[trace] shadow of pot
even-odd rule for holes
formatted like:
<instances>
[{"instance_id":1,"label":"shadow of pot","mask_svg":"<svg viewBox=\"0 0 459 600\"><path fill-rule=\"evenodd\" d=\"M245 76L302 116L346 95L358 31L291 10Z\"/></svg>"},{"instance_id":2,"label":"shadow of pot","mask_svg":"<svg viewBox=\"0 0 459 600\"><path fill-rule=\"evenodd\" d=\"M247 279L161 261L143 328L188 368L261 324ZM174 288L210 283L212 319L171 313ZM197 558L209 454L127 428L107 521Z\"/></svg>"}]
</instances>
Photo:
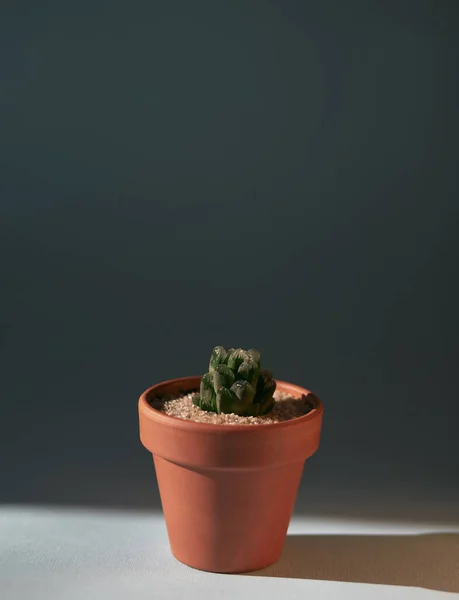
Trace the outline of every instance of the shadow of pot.
<instances>
[{"instance_id":1,"label":"shadow of pot","mask_svg":"<svg viewBox=\"0 0 459 600\"><path fill-rule=\"evenodd\" d=\"M288 535L279 561L265 570L249 574L254 576L296 578L301 579L418 587L446 592L459 593L459 532L441 532L440 533L376 535L372 534L322 535Z\"/></svg>"},{"instance_id":2,"label":"shadow of pot","mask_svg":"<svg viewBox=\"0 0 459 600\"><path fill-rule=\"evenodd\" d=\"M189 377L160 383L146 390L139 399L140 441L153 455L163 511L172 553L182 563L201 570L223 573L242 573L267 567L277 561L281 554L292 514L305 462L319 448L323 408L318 398L313 410L302 417L273 424L247 425L219 425L193 422L169 416L153 408L150 403L153 397L169 394L180 394L199 389L200 377ZM311 394L307 389L278 380L276 389L296 397Z\"/></svg>"}]
</instances>

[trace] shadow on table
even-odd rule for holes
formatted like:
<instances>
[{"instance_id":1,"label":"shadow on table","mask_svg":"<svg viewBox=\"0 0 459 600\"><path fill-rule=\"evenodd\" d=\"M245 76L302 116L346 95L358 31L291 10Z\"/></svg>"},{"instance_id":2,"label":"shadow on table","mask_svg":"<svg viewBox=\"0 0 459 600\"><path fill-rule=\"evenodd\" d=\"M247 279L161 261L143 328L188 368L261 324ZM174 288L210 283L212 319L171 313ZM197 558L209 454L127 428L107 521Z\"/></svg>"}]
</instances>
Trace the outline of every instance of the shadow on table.
<instances>
[{"instance_id":1,"label":"shadow on table","mask_svg":"<svg viewBox=\"0 0 459 600\"><path fill-rule=\"evenodd\" d=\"M288 535L286 541L283 553L278 562L270 567L249 574L253 576L296 578L363 583L421 587L434 590L449 592L459 592L459 533L434 533L417 535Z\"/></svg>"}]
</instances>

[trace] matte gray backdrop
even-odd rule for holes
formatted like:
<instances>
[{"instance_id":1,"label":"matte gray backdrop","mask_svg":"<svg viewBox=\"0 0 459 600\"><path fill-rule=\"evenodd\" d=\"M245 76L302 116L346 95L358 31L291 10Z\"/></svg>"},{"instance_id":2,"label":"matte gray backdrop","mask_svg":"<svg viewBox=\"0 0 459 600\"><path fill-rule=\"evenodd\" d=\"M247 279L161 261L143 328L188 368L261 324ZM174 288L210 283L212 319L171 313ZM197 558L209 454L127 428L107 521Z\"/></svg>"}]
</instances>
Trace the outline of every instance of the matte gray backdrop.
<instances>
[{"instance_id":1,"label":"matte gray backdrop","mask_svg":"<svg viewBox=\"0 0 459 600\"><path fill-rule=\"evenodd\" d=\"M268 1L28 2L2 1L0 25L1 126L0 133L1 388L0 501L6 503L66 504L147 508L159 505L151 459L138 440L137 397L147 386L167 378L203 372L214 344L256 346L277 377L312 388L325 404L322 446L307 465L297 510L341 512L414 511L421 502L450 502L456 512L459 493L458 274L458 88L459 4L453 0L379 2L357 1Z\"/></svg>"}]
</instances>

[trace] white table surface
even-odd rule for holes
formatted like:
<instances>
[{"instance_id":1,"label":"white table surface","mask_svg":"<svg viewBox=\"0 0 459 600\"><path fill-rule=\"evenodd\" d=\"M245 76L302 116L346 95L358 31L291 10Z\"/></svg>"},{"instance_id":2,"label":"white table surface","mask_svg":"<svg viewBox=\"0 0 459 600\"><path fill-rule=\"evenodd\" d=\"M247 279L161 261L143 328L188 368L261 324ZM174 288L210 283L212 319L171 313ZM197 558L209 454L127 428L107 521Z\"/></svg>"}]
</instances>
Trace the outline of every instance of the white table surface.
<instances>
[{"instance_id":1,"label":"white table surface","mask_svg":"<svg viewBox=\"0 0 459 600\"><path fill-rule=\"evenodd\" d=\"M161 513L4 506L0 508L0 600L141 600L145 599L210 600L297 599L312 598L320 600L345 598L350 600L459 598L459 541L459 525L397 524L299 518L293 517L283 556L275 566L250 575L217 575L193 570L175 560L170 553L164 522Z\"/></svg>"}]
</instances>

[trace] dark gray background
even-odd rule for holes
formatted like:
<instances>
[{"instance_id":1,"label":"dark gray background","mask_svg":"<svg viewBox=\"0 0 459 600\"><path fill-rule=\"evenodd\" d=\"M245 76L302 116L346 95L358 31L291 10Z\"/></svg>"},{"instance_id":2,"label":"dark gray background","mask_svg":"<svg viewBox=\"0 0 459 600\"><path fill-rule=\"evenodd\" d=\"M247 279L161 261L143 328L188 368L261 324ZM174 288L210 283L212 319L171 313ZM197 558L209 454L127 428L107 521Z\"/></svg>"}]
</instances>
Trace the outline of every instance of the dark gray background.
<instances>
[{"instance_id":1,"label":"dark gray background","mask_svg":"<svg viewBox=\"0 0 459 600\"><path fill-rule=\"evenodd\" d=\"M151 459L138 440L137 398L145 388L160 380L203 372L214 344L260 347L264 362L278 377L313 389L326 406L321 449L307 464L297 510L361 513L387 510L412 514L423 503L459 501L458 370L458 88L459 4L453 0L379 2L357 1L271 1L26 2L2 1L0 25L1 121L1 435L0 444L0 502L147 508L159 505Z\"/></svg>"}]
</instances>

